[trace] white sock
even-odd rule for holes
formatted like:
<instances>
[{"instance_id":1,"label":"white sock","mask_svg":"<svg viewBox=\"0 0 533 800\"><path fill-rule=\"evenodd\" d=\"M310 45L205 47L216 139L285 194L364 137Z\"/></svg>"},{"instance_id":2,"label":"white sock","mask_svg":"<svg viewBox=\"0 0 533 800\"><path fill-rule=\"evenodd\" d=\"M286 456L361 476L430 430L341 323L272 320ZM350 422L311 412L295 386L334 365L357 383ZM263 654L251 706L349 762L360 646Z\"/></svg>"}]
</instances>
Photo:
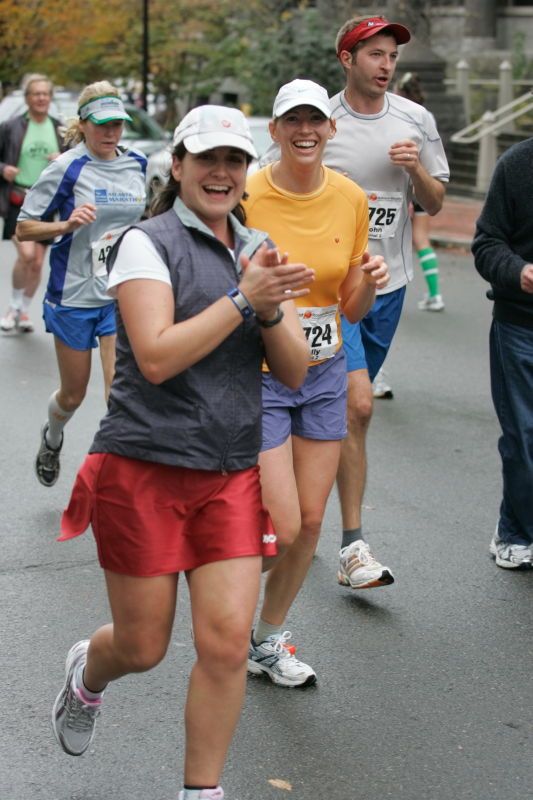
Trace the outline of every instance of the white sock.
<instances>
[{"instance_id":1,"label":"white sock","mask_svg":"<svg viewBox=\"0 0 533 800\"><path fill-rule=\"evenodd\" d=\"M98 692L90 691L85 685L83 679L84 664L80 664L73 674L73 687L81 692L86 700L93 702L99 701L102 697L105 690Z\"/></svg>"},{"instance_id":2,"label":"white sock","mask_svg":"<svg viewBox=\"0 0 533 800\"><path fill-rule=\"evenodd\" d=\"M18 289L12 288L10 305L12 308L20 311L22 307L23 297L23 289Z\"/></svg>"},{"instance_id":3,"label":"white sock","mask_svg":"<svg viewBox=\"0 0 533 800\"><path fill-rule=\"evenodd\" d=\"M23 293L22 297L20 309L23 313L27 313L31 304L33 297L30 297Z\"/></svg>"},{"instance_id":4,"label":"white sock","mask_svg":"<svg viewBox=\"0 0 533 800\"><path fill-rule=\"evenodd\" d=\"M57 391L50 396L48 407L48 429L46 435L46 439L47 443L51 448L56 449L61 446L63 429L75 412L74 411L68 412L61 408L57 402L56 397Z\"/></svg>"},{"instance_id":5,"label":"white sock","mask_svg":"<svg viewBox=\"0 0 533 800\"><path fill-rule=\"evenodd\" d=\"M260 618L254 630L253 637L255 642L259 644L265 641L270 636L278 636L281 632L282 625L272 625L263 621Z\"/></svg>"}]
</instances>

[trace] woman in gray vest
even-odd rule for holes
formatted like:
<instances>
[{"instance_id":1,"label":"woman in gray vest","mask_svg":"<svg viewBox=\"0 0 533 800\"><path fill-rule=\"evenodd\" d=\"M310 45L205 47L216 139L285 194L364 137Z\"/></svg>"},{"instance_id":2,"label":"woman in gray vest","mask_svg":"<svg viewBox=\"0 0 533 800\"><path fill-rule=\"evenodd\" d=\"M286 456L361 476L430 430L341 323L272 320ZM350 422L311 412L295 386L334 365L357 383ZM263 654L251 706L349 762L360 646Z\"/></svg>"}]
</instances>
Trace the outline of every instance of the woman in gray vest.
<instances>
[{"instance_id":1,"label":"woman in gray vest","mask_svg":"<svg viewBox=\"0 0 533 800\"><path fill-rule=\"evenodd\" d=\"M295 390L305 379L309 350L291 299L305 295L314 273L303 264L289 264L261 232L244 227L240 206L248 164L256 155L248 124L239 110L207 105L189 112L175 131L171 175L151 218L124 233L109 258L109 291L117 300L117 361L108 410L80 472L62 522L62 540L77 536L91 523L105 574L113 621L70 649L66 664L66 681L53 708L53 729L64 752L80 756L90 744L106 684L128 673L149 670L164 657L172 632L179 572L185 572L190 590L196 662L191 673L186 710L186 743L183 800L220 800L224 795L219 783L226 754L240 713L245 683L249 636L259 589L262 556L275 554L275 534L262 504L257 460L261 442L261 366L263 357L279 380Z\"/></svg>"}]
</instances>

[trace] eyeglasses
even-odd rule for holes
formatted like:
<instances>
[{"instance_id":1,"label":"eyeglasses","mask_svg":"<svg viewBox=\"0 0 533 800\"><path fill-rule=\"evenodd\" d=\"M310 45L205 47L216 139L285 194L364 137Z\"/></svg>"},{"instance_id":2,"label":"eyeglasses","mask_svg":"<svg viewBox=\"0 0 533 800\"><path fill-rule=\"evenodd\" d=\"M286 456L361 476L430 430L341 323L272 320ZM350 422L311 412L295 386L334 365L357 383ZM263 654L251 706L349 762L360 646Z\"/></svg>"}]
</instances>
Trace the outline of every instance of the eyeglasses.
<instances>
[{"instance_id":1,"label":"eyeglasses","mask_svg":"<svg viewBox=\"0 0 533 800\"><path fill-rule=\"evenodd\" d=\"M35 97L50 97L51 93L47 91L42 91L44 92L30 92L28 96Z\"/></svg>"}]
</instances>

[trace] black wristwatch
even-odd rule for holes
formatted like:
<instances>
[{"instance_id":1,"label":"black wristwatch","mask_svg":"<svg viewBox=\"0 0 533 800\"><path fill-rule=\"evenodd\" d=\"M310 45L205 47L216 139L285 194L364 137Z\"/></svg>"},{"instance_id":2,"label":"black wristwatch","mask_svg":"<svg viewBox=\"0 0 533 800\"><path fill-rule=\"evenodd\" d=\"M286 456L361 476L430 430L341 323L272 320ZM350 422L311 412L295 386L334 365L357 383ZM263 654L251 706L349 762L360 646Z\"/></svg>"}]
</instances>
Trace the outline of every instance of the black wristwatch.
<instances>
[{"instance_id":1,"label":"black wristwatch","mask_svg":"<svg viewBox=\"0 0 533 800\"><path fill-rule=\"evenodd\" d=\"M284 313L280 306L278 308L276 314L271 320L265 320L260 318L256 316L256 320L258 324L262 327L266 328L270 328L275 326L280 323L284 316Z\"/></svg>"}]
</instances>

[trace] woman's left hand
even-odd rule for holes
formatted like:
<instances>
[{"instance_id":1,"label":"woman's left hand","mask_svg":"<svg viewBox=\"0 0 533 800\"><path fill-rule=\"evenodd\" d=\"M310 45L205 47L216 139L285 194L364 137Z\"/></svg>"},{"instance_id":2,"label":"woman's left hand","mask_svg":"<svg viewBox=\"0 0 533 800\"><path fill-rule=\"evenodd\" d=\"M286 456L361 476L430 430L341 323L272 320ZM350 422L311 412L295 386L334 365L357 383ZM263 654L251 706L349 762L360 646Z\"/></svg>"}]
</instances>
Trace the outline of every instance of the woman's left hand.
<instances>
[{"instance_id":1,"label":"woman's left hand","mask_svg":"<svg viewBox=\"0 0 533 800\"><path fill-rule=\"evenodd\" d=\"M372 256L367 250L363 256L361 268L363 272L365 280L369 283L375 286L376 289L382 289L386 287L390 280L390 275L388 266L383 257L378 255Z\"/></svg>"},{"instance_id":2,"label":"woman's left hand","mask_svg":"<svg viewBox=\"0 0 533 800\"><path fill-rule=\"evenodd\" d=\"M258 250L251 260L243 254L240 259L243 270L243 274L239 287L248 299L250 303L260 317L267 318L273 314L279 305L283 302L307 295L310 291L308 287L314 279L314 271L301 263L288 263L288 255L280 256L277 250L269 249L265 243Z\"/></svg>"}]
</instances>

